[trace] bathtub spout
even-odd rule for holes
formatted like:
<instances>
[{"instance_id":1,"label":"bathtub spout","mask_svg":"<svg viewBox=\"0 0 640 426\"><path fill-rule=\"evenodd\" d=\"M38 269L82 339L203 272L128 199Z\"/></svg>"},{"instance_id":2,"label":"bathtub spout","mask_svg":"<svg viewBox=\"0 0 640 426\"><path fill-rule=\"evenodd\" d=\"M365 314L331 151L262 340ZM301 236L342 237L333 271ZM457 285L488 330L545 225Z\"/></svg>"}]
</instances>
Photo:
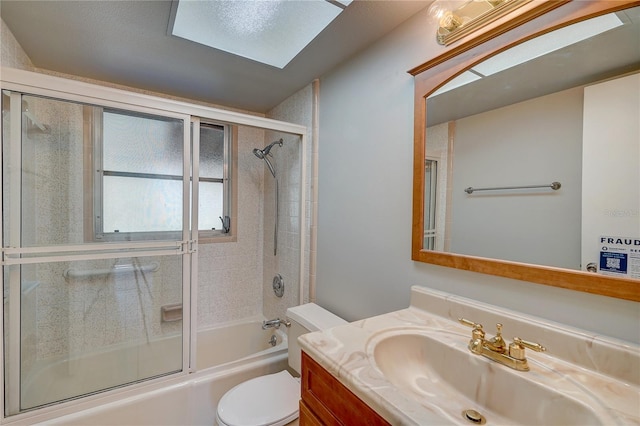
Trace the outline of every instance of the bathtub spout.
<instances>
[{"instance_id":1,"label":"bathtub spout","mask_svg":"<svg viewBox=\"0 0 640 426\"><path fill-rule=\"evenodd\" d=\"M280 325L284 325L288 327L292 324L288 321L277 318L276 319L263 321L262 328L263 329L265 330L269 328L274 328L279 329Z\"/></svg>"}]
</instances>

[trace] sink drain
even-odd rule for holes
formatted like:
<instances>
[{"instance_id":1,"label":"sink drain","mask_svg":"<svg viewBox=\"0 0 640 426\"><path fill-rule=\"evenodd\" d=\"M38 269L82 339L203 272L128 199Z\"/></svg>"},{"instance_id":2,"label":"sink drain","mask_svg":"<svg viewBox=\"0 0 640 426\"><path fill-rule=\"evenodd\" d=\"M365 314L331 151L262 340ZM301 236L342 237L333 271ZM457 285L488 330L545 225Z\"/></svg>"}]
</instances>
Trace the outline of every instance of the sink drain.
<instances>
[{"instance_id":1,"label":"sink drain","mask_svg":"<svg viewBox=\"0 0 640 426\"><path fill-rule=\"evenodd\" d=\"M467 409L469 410L464 410L462 413L463 418L468 421L474 424L477 424L482 425L486 423L486 418L481 414L475 410L471 409Z\"/></svg>"}]
</instances>

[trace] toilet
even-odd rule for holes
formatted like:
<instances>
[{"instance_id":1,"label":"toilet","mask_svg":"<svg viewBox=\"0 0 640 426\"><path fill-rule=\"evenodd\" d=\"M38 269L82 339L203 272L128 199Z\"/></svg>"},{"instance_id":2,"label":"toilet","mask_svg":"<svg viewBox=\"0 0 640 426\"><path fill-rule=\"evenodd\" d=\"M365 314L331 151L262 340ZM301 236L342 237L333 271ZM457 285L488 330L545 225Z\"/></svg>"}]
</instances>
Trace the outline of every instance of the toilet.
<instances>
[{"instance_id":1,"label":"toilet","mask_svg":"<svg viewBox=\"0 0 640 426\"><path fill-rule=\"evenodd\" d=\"M224 394L218 404L216 419L219 426L284 426L296 420L299 414L300 386L300 379L293 376L285 370L280 372L251 379L236 386ZM313 303L309 303L287 309L286 317L291 324L287 329L288 339L288 360L290 368L300 374L301 370L301 351L296 339L301 335L309 332L323 330L340 325L346 324L346 321Z\"/></svg>"}]
</instances>

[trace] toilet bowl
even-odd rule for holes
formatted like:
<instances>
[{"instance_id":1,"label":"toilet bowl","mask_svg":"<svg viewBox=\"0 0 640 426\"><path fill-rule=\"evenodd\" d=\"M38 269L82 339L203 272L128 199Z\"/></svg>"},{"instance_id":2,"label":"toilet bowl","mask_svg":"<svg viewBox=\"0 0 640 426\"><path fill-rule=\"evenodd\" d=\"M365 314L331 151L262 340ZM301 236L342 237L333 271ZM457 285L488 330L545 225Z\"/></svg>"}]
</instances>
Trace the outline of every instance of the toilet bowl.
<instances>
[{"instance_id":1,"label":"toilet bowl","mask_svg":"<svg viewBox=\"0 0 640 426\"><path fill-rule=\"evenodd\" d=\"M283 426L297 419L300 396L300 380L285 370L277 373L258 377L239 384L223 395L218 404L216 419L220 426ZM301 353L297 338L301 335L309 332L323 330L347 323L346 321L315 304L309 303L287 309L287 318L291 325L287 327L288 341L288 359L290 368L299 374L301 370Z\"/></svg>"},{"instance_id":2,"label":"toilet bowl","mask_svg":"<svg viewBox=\"0 0 640 426\"><path fill-rule=\"evenodd\" d=\"M298 402L300 398L300 381L293 377L287 370L277 373L258 377L244 382L228 391L221 399L218 405L217 418L219 426L259 425L284 426L298 417Z\"/></svg>"}]
</instances>

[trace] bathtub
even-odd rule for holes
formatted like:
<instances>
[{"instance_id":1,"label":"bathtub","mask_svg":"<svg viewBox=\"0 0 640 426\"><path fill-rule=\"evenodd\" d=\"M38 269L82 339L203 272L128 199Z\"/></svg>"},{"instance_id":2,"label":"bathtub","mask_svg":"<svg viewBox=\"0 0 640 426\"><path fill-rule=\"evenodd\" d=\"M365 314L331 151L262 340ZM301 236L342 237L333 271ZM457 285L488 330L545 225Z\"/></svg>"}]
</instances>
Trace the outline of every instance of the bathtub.
<instances>
[{"instance_id":1,"label":"bathtub","mask_svg":"<svg viewBox=\"0 0 640 426\"><path fill-rule=\"evenodd\" d=\"M203 330L199 330L197 334L197 364L196 368L198 371L210 369L212 372L215 367L228 368L235 365L242 364L249 358L254 359L262 359L282 350L287 351L287 334L282 330L273 328L266 330L261 329L262 322L257 320L244 321L229 323ZM271 346L270 339L275 336L275 346ZM224 345L219 344L224 341Z\"/></svg>"},{"instance_id":2,"label":"bathtub","mask_svg":"<svg viewBox=\"0 0 640 426\"><path fill-rule=\"evenodd\" d=\"M28 420L29 424L66 425L213 425L218 402L224 393L236 385L251 378L284 370L287 366L287 338L284 330L262 330L260 321L256 319L231 323L197 331L197 371L177 377L156 379L132 389L106 392L91 398L59 405L33 417L16 416L16 421ZM276 336L276 346L269 344L272 334Z\"/></svg>"}]
</instances>

